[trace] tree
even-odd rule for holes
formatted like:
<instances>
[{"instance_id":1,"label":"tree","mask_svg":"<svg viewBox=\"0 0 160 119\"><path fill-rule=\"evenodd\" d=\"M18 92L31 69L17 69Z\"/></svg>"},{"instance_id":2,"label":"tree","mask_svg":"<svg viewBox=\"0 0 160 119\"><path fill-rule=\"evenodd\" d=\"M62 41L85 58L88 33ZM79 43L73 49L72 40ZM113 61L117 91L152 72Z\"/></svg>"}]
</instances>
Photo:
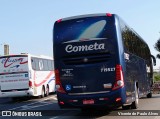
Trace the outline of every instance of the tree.
<instances>
[{"instance_id":1,"label":"tree","mask_svg":"<svg viewBox=\"0 0 160 119\"><path fill-rule=\"evenodd\" d=\"M160 74L156 73L154 73L154 79L155 83L156 81L160 81Z\"/></svg>"},{"instance_id":2,"label":"tree","mask_svg":"<svg viewBox=\"0 0 160 119\"><path fill-rule=\"evenodd\" d=\"M159 52L159 54L157 54L157 58L159 58L160 59L160 37L155 44L154 48Z\"/></svg>"}]
</instances>

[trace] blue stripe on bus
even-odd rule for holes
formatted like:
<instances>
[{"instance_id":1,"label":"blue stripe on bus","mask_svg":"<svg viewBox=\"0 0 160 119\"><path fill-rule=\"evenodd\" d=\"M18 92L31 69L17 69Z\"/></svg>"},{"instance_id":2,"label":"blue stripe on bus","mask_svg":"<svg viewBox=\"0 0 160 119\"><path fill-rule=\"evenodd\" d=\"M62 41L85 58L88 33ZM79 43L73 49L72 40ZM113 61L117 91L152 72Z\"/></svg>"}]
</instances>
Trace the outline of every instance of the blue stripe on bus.
<instances>
[{"instance_id":1,"label":"blue stripe on bus","mask_svg":"<svg viewBox=\"0 0 160 119\"><path fill-rule=\"evenodd\" d=\"M48 82L48 85L51 81L55 80L55 77L52 77Z\"/></svg>"}]
</instances>

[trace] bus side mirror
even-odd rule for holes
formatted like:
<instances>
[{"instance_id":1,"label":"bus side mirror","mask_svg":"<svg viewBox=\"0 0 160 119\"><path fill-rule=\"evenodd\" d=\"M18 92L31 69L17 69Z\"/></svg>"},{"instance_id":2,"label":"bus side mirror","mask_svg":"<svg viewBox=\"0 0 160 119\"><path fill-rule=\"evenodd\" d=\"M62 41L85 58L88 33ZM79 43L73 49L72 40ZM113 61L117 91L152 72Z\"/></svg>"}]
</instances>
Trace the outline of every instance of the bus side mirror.
<instances>
[{"instance_id":1,"label":"bus side mirror","mask_svg":"<svg viewBox=\"0 0 160 119\"><path fill-rule=\"evenodd\" d=\"M156 65L156 59L152 54L151 57L153 59L153 63L155 67Z\"/></svg>"}]
</instances>

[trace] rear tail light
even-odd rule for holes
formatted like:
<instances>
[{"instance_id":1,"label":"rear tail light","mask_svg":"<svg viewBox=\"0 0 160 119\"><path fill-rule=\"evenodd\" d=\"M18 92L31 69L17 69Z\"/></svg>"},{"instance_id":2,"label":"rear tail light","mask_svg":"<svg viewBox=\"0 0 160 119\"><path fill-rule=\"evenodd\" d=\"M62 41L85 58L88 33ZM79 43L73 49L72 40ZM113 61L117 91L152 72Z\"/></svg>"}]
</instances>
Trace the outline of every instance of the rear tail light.
<instances>
[{"instance_id":1,"label":"rear tail light","mask_svg":"<svg viewBox=\"0 0 160 119\"><path fill-rule=\"evenodd\" d=\"M29 87L32 87L32 83L33 82L29 81Z\"/></svg>"},{"instance_id":2,"label":"rear tail light","mask_svg":"<svg viewBox=\"0 0 160 119\"><path fill-rule=\"evenodd\" d=\"M114 85L112 89L112 90L116 90L123 87L124 86L124 82L123 75L122 66L120 65L116 65L116 80Z\"/></svg>"},{"instance_id":3,"label":"rear tail light","mask_svg":"<svg viewBox=\"0 0 160 119\"><path fill-rule=\"evenodd\" d=\"M55 69L55 77L56 81L55 79L56 87L56 91L62 93L66 93L62 86L60 79L60 76L58 68L56 71Z\"/></svg>"},{"instance_id":4,"label":"rear tail light","mask_svg":"<svg viewBox=\"0 0 160 119\"><path fill-rule=\"evenodd\" d=\"M64 105L65 103L62 101L59 102L60 105Z\"/></svg>"}]
</instances>

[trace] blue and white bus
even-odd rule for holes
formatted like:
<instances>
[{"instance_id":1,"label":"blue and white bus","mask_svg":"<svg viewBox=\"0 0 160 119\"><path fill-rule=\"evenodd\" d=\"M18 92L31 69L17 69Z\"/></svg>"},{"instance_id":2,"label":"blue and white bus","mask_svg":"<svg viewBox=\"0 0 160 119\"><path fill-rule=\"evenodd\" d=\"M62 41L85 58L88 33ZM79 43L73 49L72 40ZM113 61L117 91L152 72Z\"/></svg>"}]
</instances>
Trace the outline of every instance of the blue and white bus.
<instances>
[{"instance_id":1,"label":"blue and white bus","mask_svg":"<svg viewBox=\"0 0 160 119\"><path fill-rule=\"evenodd\" d=\"M77 16L61 19L56 21L54 25L54 32L53 43L55 72L57 93L58 103L61 108L70 107L74 107L81 108L99 106L121 106L125 109L129 107L135 110L138 106L138 102L140 97L146 96L150 98L152 95L151 89L153 80L153 68L152 63L156 64L154 56L151 55L149 48L147 44L136 32L123 22L121 18L118 15L106 13L108 14L99 14L83 15Z\"/></svg>"}]
</instances>

